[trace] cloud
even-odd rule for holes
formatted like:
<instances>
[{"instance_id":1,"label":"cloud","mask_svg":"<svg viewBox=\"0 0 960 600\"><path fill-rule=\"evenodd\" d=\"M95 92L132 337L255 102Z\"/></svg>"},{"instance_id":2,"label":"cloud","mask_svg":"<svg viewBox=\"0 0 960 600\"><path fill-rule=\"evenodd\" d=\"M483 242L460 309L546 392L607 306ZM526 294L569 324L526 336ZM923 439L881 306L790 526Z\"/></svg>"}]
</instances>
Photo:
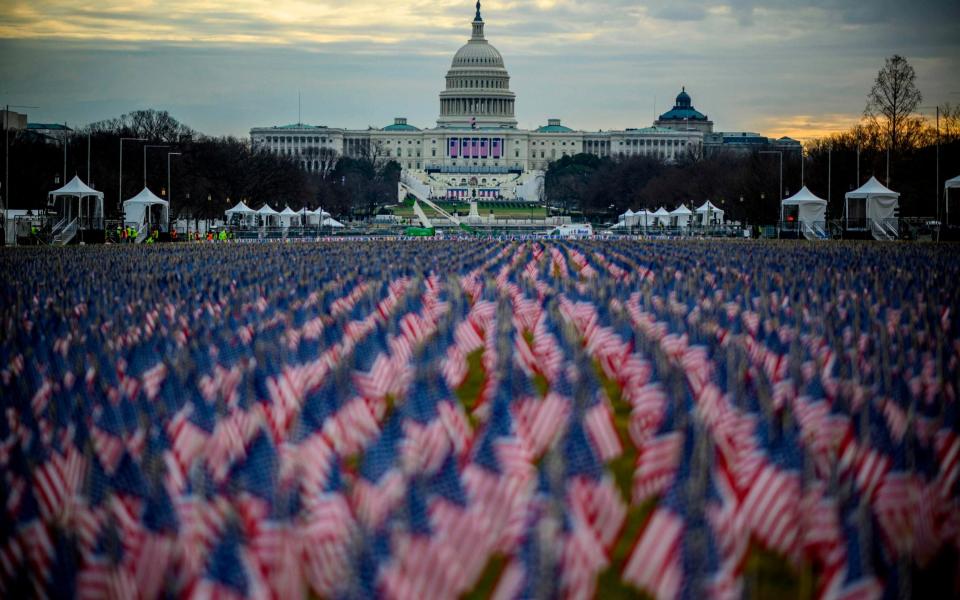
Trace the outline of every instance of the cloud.
<instances>
[{"instance_id":1,"label":"cloud","mask_svg":"<svg viewBox=\"0 0 960 600\"><path fill-rule=\"evenodd\" d=\"M43 118L81 122L109 117L140 107L166 108L202 132L244 135L249 127L295 120L297 90L304 91L305 118L332 126L361 127L404 115L420 126L430 126L436 119L438 93L452 54L468 37L474 2L458 0L166 0L5 0L0 17L0 80L11 103L39 105ZM865 94L885 57L895 52L906 55L915 66L926 98L945 102L960 69L960 43L954 27L960 19L960 4L953 0L850 2L846 0L583 0L489 0L482 3L488 38L504 55L518 99L518 117L522 126L535 126L556 115L574 127L590 129L649 125L656 114L669 108L680 86L687 85L698 108L711 116L719 129L782 132L798 137L836 127L839 120L858 116Z\"/></svg>"}]
</instances>

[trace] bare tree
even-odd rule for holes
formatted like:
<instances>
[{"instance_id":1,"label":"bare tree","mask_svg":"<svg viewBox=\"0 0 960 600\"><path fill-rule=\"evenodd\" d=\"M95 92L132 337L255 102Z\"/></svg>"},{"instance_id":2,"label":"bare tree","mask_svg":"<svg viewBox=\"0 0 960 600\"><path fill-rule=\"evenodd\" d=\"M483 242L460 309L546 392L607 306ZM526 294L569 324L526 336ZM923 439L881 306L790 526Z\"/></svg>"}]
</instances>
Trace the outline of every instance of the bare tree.
<instances>
[{"instance_id":1,"label":"bare tree","mask_svg":"<svg viewBox=\"0 0 960 600\"><path fill-rule=\"evenodd\" d=\"M914 69L905 58L899 55L894 55L886 60L884 67L879 71L875 82L868 96L864 114L869 123L884 131L890 148L896 151L910 146L913 139L920 131L919 125L921 120L913 115L922 100L922 95L916 86L916 74Z\"/></svg>"},{"instance_id":2,"label":"bare tree","mask_svg":"<svg viewBox=\"0 0 960 600\"><path fill-rule=\"evenodd\" d=\"M952 105L946 102L940 109L940 134L942 142L951 142L960 139L960 105Z\"/></svg>"},{"instance_id":3,"label":"bare tree","mask_svg":"<svg viewBox=\"0 0 960 600\"><path fill-rule=\"evenodd\" d=\"M315 172L320 178L325 180L330 174L335 167L339 159L339 155L335 150L325 147L321 147L315 154L314 158L318 163L319 168Z\"/></svg>"},{"instance_id":4,"label":"bare tree","mask_svg":"<svg viewBox=\"0 0 960 600\"><path fill-rule=\"evenodd\" d=\"M119 117L93 123L87 127L92 133L111 133L144 138L149 140L170 143L176 143L188 140L194 136L194 131L174 118L166 111L149 109L134 111Z\"/></svg>"}]
</instances>

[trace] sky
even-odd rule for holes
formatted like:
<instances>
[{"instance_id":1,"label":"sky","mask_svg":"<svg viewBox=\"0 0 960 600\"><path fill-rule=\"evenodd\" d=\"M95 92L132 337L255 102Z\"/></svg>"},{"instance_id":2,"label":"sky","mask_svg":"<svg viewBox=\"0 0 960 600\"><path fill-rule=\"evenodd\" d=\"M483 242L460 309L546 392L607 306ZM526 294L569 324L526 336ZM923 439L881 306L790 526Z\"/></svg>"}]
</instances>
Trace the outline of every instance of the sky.
<instances>
[{"instance_id":1,"label":"sky","mask_svg":"<svg viewBox=\"0 0 960 600\"><path fill-rule=\"evenodd\" d=\"M251 127L287 124L300 120L305 123L350 128L382 127L401 115L420 128L434 126L439 110L438 94L454 53L469 37L474 4L459 0L0 0L0 105L27 105L30 122L65 122L78 126L146 107L167 110L176 118L204 134L247 136ZM682 85L719 131L751 131L806 140L853 126L863 111L866 96L885 58L897 52L915 67L926 113L945 103L960 104L960 4L957 0L656 0L487 0L481 5L487 39L500 50L511 76L520 128L535 128L553 117L576 129L591 130L650 126L656 115L670 109Z\"/></svg>"}]
</instances>

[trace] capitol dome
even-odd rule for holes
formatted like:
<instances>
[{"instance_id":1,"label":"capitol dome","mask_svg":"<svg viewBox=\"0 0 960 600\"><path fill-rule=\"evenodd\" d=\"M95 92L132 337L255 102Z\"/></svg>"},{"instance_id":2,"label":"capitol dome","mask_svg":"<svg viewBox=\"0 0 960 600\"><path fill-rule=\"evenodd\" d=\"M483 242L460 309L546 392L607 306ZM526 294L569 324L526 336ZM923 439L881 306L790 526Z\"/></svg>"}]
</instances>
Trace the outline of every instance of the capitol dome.
<instances>
[{"instance_id":1,"label":"capitol dome","mask_svg":"<svg viewBox=\"0 0 960 600\"><path fill-rule=\"evenodd\" d=\"M517 124L514 114L515 104L515 95L509 88L509 75L500 52L484 38L484 24L480 11L480 1L472 24L472 37L455 53L450 69L446 75L446 87L440 94L441 111L437 123L439 127L453 128L458 127L483 128L515 128Z\"/></svg>"},{"instance_id":2,"label":"capitol dome","mask_svg":"<svg viewBox=\"0 0 960 600\"><path fill-rule=\"evenodd\" d=\"M491 45L484 39L470 41L458 50L453 59L452 68L463 67L475 67L479 66L504 68L504 64L502 56L496 48Z\"/></svg>"}]
</instances>

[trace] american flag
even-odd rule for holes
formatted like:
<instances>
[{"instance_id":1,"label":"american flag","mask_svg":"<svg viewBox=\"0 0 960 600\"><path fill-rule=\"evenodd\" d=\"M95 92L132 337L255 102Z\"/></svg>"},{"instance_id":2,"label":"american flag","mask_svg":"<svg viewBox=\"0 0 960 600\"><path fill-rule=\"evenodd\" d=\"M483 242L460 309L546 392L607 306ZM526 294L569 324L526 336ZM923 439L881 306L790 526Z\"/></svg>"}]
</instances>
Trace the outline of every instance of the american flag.
<instances>
[{"instance_id":1,"label":"american flag","mask_svg":"<svg viewBox=\"0 0 960 600\"><path fill-rule=\"evenodd\" d=\"M899 592L904 569L926 569L960 548L956 382L959 331L956 291L932 282L956 280L960 267L937 247L805 246L616 240L429 241L403 242L233 243L4 253L0 265L16 314L0 323L0 396L6 401L0 424L0 593L5 597L83 596L364 597L591 597L623 583L657 597L693 596L738 597L765 578L767 560L817 572L817 597L868 598ZM117 272L91 295L81 283L105 263ZM482 144L464 137L464 154Z\"/></svg>"}]
</instances>

